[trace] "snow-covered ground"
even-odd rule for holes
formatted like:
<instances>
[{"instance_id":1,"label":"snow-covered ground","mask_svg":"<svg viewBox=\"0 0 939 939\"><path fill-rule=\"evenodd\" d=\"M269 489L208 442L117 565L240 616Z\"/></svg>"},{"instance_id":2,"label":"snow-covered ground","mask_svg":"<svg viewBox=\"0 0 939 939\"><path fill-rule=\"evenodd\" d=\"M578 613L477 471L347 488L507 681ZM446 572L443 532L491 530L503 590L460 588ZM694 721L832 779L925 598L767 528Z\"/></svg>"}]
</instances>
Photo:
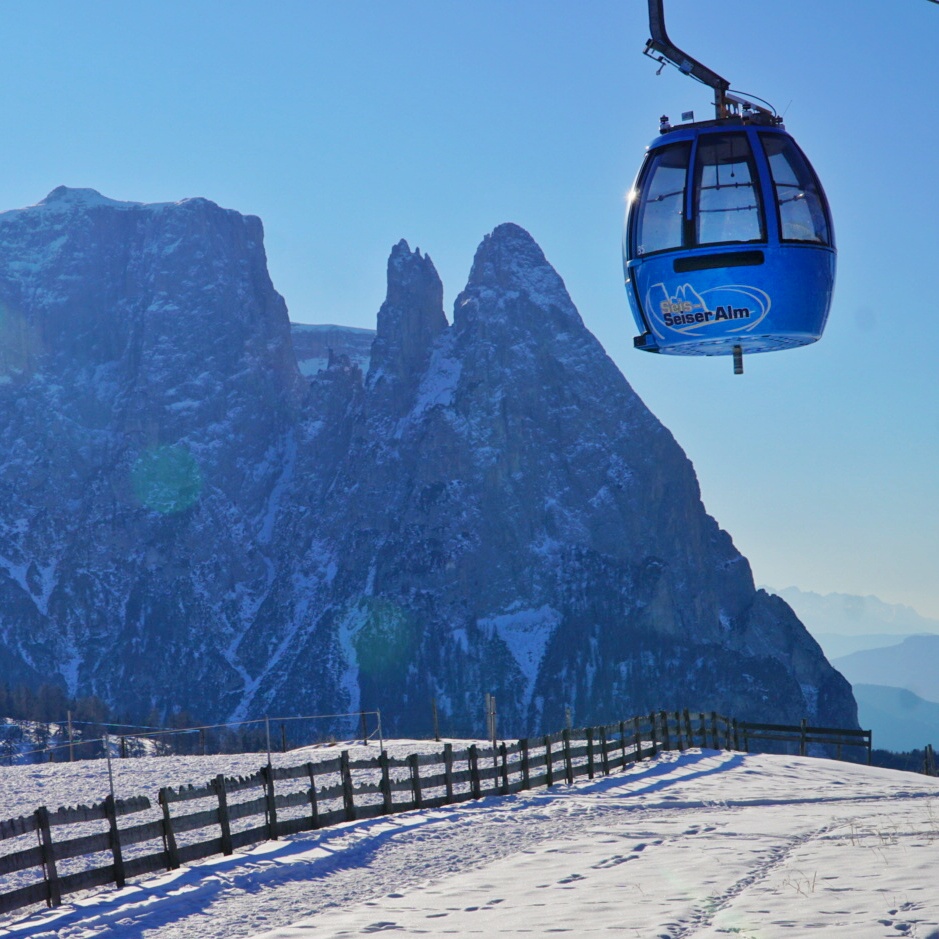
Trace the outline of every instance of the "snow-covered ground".
<instances>
[{"instance_id":1,"label":"snow-covered ground","mask_svg":"<svg viewBox=\"0 0 939 939\"><path fill-rule=\"evenodd\" d=\"M818 759L693 750L644 762L612 777L518 795L352 823L260 846L244 854L210 860L118 890L113 889L0 928L1 937L159 937L163 939L307 939L361 936L382 932L429 936L541 936L710 937L795 938L821 931L846 939L901 936L939 939L939 779ZM160 782L152 766L169 760L145 759L116 763L118 795L147 794ZM7 769L1 771L0 818L44 801L37 788L43 776L25 776L11 788ZM190 774L194 782L229 768L230 758L205 758L208 763ZM14 771L61 772L62 767L12 767ZM141 775L135 789L130 774L139 766ZM180 782L178 766L167 782ZM46 779L48 793L61 789ZM244 769L256 769L256 756Z\"/></svg>"}]
</instances>

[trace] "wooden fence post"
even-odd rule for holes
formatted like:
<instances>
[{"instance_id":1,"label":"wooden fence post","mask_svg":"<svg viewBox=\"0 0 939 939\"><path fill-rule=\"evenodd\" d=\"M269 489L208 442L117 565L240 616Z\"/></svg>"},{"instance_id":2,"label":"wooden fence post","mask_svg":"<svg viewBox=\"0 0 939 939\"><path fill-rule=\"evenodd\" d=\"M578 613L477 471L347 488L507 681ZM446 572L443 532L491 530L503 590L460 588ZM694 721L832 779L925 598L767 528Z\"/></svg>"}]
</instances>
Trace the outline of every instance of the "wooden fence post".
<instances>
[{"instance_id":1,"label":"wooden fence post","mask_svg":"<svg viewBox=\"0 0 939 939\"><path fill-rule=\"evenodd\" d=\"M314 764L309 761L306 766L310 784L309 794L311 819L313 829L319 828L317 793Z\"/></svg>"},{"instance_id":2,"label":"wooden fence post","mask_svg":"<svg viewBox=\"0 0 939 939\"><path fill-rule=\"evenodd\" d=\"M470 776L471 794L473 799L479 799L481 796L481 788L478 764L478 749L476 744L472 744L468 749L468 760Z\"/></svg>"},{"instance_id":3,"label":"wooden fence post","mask_svg":"<svg viewBox=\"0 0 939 939\"><path fill-rule=\"evenodd\" d=\"M702 749L707 749L706 721L704 712L698 712L699 720L699 727L700 745Z\"/></svg>"},{"instance_id":4,"label":"wooden fence post","mask_svg":"<svg viewBox=\"0 0 939 939\"><path fill-rule=\"evenodd\" d=\"M522 756L521 764L522 782L522 789L526 790L530 789L529 743L529 738L518 741Z\"/></svg>"},{"instance_id":5,"label":"wooden fence post","mask_svg":"<svg viewBox=\"0 0 939 939\"><path fill-rule=\"evenodd\" d=\"M725 738L725 749L729 751L733 749L732 744L732 728L731 721L725 717L721 717L724 724Z\"/></svg>"},{"instance_id":6,"label":"wooden fence post","mask_svg":"<svg viewBox=\"0 0 939 939\"><path fill-rule=\"evenodd\" d=\"M608 751L608 742L606 730L606 726L604 725L599 728L600 740L601 763L603 775L607 777L610 773L610 769Z\"/></svg>"},{"instance_id":7,"label":"wooden fence post","mask_svg":"<svg viewBox=\"0 0 939 939\"><path fill-rule=\"evenodd\" d=\"M344 806L347 821L354 821L356 817L356 812L354 802L354 792L350 766L349 755L348 750L343 750L340 755L340 767Z\"/></svg>"},{"instance_id":8,"label":"wooden fence post","mask_svg":"<svg viewBox=\"0 0 939 939\"><path fill-rule=\"evenodd\" d=\"M508 795L509 791L508 768L508 761L507 746L504 740L500 745L499 749L501 764L501 774L502 780L501 795Z\"/></svg>"},{"instance_id":9,"label":"wooden fence post","mask_svg":"<svg viewBox=\"0 0 939 939\"><path fill-rule=\"evenodd\" d=\"M594 779L594 732L593 728L587 728L585 732L587 744L587 759L588 779Z\"/></svg>"},{"instance_id":10,"label":"wooden fence post","mask_svg":"<svg viewBox=\"0 0 939 939\"><path fill-rule=\"evenodd\" d=\"M718 750L720 749L718 730L717 715L716 711L711 711L711 725L712 743L713 749Z\"/></svg>"},{"instance_id":11,"label":"wooden fence post","mask_svg":"<svg viewBox=\"0 0 939 939\"><path fill-rule=\"evenodd\" d=\"M566 726L562 732L562 742L566 781L569 785L573 784L573 769L571 753L570 731Z\"/></svg>"},{"instance_id":12,"label":"wooden fence post","mask_svg":"<svg viewBox=\"0 0 939 939\"><path fill-rule=\"evenodd\" d=\"M655 758L657 754L656 717L654 712L650 712L649 719L651 727L650 735L651 747L650 757Z\"/></svg>"},{"instance_id":13,"label":"wooden fence post","mask_svg":"<svg viewBox=\"0 0 939 939\"><path fill-rule=\"evenodd\" d=\"M261 768L261 775L264 782L265 790L265 809L267 820L268 840L277 840L277 819L274 787L273 766L269 763Z\"/></svg>"},{"instance_id":14,"label":"wooden fence post","mask_svg":"<svg viewBox=\"0 0 939 939\"><path fill-rule=\"evenodd\" d=\"M937 777L937 770L934 747L930 744L926 744L924 751L924 757L926 774L932 777Z\"/></svg>"},{"instance_id":15,"label":"wooden fence post","mask_svg":"<svg viewBox=\"0 0 939 939\"><path fill-rule=\"evenodd\" d=\"M620 742L621 754L621 767L624 772L627 766L626 743L626 721L620 721L619 724Z\"/></svg>"},{"instance_id":16,"label":"wooden fence post","mask_svg":"<svg viewBox=\"0 0 939 939\"><path fill-rule=\"evenodd\" d=\"M693 733L689 711L686 707L683 712L683 716L685 725L686 741L688 747L693 748L694 746Z\"/></svg>"},{"instance_id":17,"label":"wooden fence post","mask_svg":"<svg viewBox=\"0 0 939 939\"><path fill-rule=\"evenodd\" d=\"M61 905L61 895L49 820L49 814L47 808L43 806L35 811L40 839L40 845L42 865L47 887L47 905L52 908Z\"/></svg>"},{"instance_id":18,"label":"wooden fence post","mask_svg":"<svg viewBox=\"0 0 939 939\"><path fill-rule=\"evenodd\" d=\"M416 810L422 808L422 797L419 773L418 754L412 754L407 757L407 761L410 772L413 805Z\"/></svg>"},{"instance_id":19,"label":"wooden fence post","mask_svg":"<svg viewBox=\"0 0 939 939\"><path fill-rule=\"evenodd\" d=\"M553 771L550 735L545 735L544 738L546 777L546 786L549 787L553 786Z\"/></svg>"},{"instance_id":20,"label":"wooden fence post","mask_svg":"<svg viewBox=\"0 0 939 939\"><path fill-rule=\"evenodd\" d=\"M386 750L382 750L379 755L379 763L381 770L380 790L381 790L383 802L383 814L391 814L393 811L393 806L391 784L389 769L389 759Z\"/></svg>"},{"instance_id":21,"label":"wooden fence post","mask_svg":"<svg viewBox=\"0 0 939 939\"><path fill-rule=\"evenodd\" d=\"M662 740L663 750L668 751L672 750L668 722L668 717L666 712L663 709L660 713L662 724Z\"/></svg>"},{"instance_id":22,"label":"wooden fence post","mask_svg":"<svg viewBox=\"0 0 939 939\"><path fill-rule=\"evenodd\" d=\"M126 883L120 839L120 835L117 825L117 818L116 805L113 795L109 794L104 799L103 805L109 828L109 837L113 860L116 887L119 889L124 887Z\"/></svg>"},{"instance_id":23,"label":"wooden fence post","mask_svg":"<svg viewBox=\"0 0 939 939\"><path fill-rule=\"evenodd\" d=\"M180 865L177 846L172 825L172 820L169 808L169 800L167 788L160 788L158 796L158 800L162 808L163 818L163 838L167 859L167 870L173 870L178 869Z\"/></svg>"},{"instance_id":24,"label":"wooden fence post","mask_svg":"<svg viewBox=\"0 0 939 939\"><path fill-rule=\"evenodd\" d=\"M452 803L454 795L453 788L453 751L452 744L448 742L444 744L443 757L444 755L444 769L446 793L446 798L448 803Z\"/></svg>"},{"instance_id":25,"label":"wooden fence post","mask_svg":"<svg viewBox=\"0 0 939 939\"><path fill-rule=\"evenodd\" d=\"M637 716L633 718L633 731L635 751L634 760L636 762L641 762L643 758L642 755L642 746L641 719Z\"/></svg>"},{"instance_id":26,"label":"wooden fence post","mask_svg":"<svg viewBox=\"0 0 939 939\"><path fill-rule=\"evenodd\" d=\"M221 832L221 843L223 855L231 855L233 851L230 823L230 817L227 802L227 795L224 774L218 774L212 781L212 786L215 790L218 800L218 816ZM272 838L270 820L268 817L268 835Z\"/></svg>"}]
</instances>

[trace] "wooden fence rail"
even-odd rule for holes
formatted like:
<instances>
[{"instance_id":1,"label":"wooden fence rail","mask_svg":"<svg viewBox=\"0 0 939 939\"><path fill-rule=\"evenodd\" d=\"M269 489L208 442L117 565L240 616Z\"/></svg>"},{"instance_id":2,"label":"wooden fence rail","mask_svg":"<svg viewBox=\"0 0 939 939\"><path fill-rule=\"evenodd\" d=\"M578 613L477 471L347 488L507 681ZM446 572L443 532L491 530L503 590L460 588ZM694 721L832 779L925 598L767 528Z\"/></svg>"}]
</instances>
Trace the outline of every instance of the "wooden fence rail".
<instances>
[{"instance_id":1,"label":"wooden fence rail","mask_svg":"<svg viewBox=\"0 0 939 939\"><path fill-rule=\"evenodd\" d=\"M114 801L109 795L101 804L54 811L41 807L31 815L0 822L0 843L33 835L38 844L0 856L0 876L14 874L17 880L34 879L0 893L0 915L35 904L60 905L65 895L111 883L121 888L129 878L166 870L212 855L228 855L248 845L351 821L567 783L581 777L605 776L664 751L702 748L748 750L755 741L794 742L803 756L812 743L833 746L840 758L843 747L866 747L870 763L871 733L866 731L742 722L721 715L684 712L661 711L602 726L558 732L492 748L474 744L460 751L447 742L439 753L393 758L384 750L375 758L352 760L347 750L332 759L280 769L267 765L249 777L216 777L204 785L161 789L158 795L159 817L120 828L117 819L153 810L146 796ZM54 841L53 828L78 823L98 823L102 831ZM63 862L82 858L81 869L64 872Z\"/></svg>"}]
</instances>

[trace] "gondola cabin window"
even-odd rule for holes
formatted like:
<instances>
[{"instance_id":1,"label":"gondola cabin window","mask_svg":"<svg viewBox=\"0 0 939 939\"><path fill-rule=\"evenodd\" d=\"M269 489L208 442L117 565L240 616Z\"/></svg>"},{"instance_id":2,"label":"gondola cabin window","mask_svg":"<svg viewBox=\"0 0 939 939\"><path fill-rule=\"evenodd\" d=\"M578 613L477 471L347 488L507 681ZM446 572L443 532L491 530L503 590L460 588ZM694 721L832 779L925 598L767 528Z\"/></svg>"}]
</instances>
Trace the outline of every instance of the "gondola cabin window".
<instances>
[{"instance_id":1,"label":"gondola cabin window","mask_svg":"<svg viewBox=\"0 0 939 939\"><path fill-rule=\"evenodd\" d=\"M691 149L690 143L685 142L657 149L649 158L639 184L640 206L635 237L638 255L645 255L664 250L679 248L683 246L684 214L687 172Z\"/></svg>"},{"instance_id":2,"label":"gondola cabin window","mask_svg":"<svg viewBox=\"0 0 939 939\"><path fill-rule=\"evenodd\" d=\"M779 211L781 240L831 245L831 230L817 178L799 149L790 138L775 134L761 134L772 177Z\"/></svg>"},{"instance_id":3,"label":"gondola cabin window","mask_svg":"<svg viewBox=\"0 0 939 939\"><path fill-rule=\"evenodd\" d=\"M700 245L765 241L765 229L753 156L749 141L745 133L703 135L699 140L696 158L696 173L694 207L696 242Z\"/></svg>"}]
</instances>

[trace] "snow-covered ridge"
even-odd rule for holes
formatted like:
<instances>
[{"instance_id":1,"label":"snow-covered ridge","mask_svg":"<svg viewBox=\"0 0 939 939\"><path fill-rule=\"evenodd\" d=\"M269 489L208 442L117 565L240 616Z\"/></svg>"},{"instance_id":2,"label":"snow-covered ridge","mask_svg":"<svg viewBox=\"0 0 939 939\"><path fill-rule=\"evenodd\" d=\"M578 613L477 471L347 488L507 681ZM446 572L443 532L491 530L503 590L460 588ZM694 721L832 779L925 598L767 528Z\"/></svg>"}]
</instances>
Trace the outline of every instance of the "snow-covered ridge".
<instances>
[{"instance_id":1,"label":"snow-covered ridge","mask_svg":"<svg viewBox=\"0 0 939 939\"><path fill-rule=\"evenodd\" d=\"M73 188L62 185L55 188L44 198L35 204L15 209L0 211L0 220L8 220L24 213L41 211L60 213L83 209L106 208L116 210L148 210L159 211L168 207L203 202L215 205L202 197L188 198L171 202L146 203L111 199L91 188Z\"/></svg>"},{"instance_id":2,"label":"snow-covered ridge","mask_svg":"<svg viewBox=\"0 0 939 939\"><path fill-rule=\"evenodd\" d=\"M330 354L337 356L346 355L352 364L357 365L364 375L368 372L372 345L376 334L376 330L328 324L312 324L291 322L290 326L294 351L301 374L311 377L329 366Z\"/></svg>"},{"instance_id":3,"label":"snow-covered ridge","mask_svg":"<svg viewBox=\"0 0 939 939\"><path fill-rule=\"evenodd\" d=\"M330 334L336 332L365 337L375 337L375 330L366 328L345 326L333 324L314 324L291 322L291 329L296 332L302 333L319 334Z\"/></svg>"}]
</instances>

